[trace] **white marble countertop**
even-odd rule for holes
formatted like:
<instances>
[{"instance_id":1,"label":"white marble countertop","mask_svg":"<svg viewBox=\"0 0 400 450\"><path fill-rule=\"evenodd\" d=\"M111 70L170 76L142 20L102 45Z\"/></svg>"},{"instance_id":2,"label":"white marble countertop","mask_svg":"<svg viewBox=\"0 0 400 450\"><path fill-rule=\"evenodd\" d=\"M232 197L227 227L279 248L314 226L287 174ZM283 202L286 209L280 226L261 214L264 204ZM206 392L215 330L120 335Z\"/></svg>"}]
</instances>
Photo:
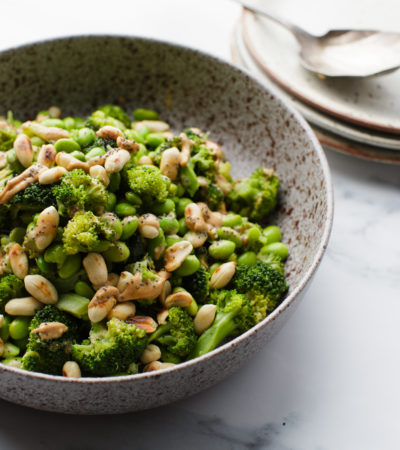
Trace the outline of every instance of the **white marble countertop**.
<instances>
[{"instance_id":1,"label":"white marble countertop","mask_svg":"<svg viewBox=\"0 0 400 450\"><path fill-rule=\"evenodd\" d=\"M400 168L370 163L327 151L334 182L335 200L335 219L329 247L313 283L298 310L277 336L241 370L215 387L193 397L159 409L119 416L81 417L44 413L0 401L0 450L48 450L159 449L197 449L220 450L235 449L310 450L396 450L400 448L399 415L400 383L400 237ZM232 28L240 14L240 7L229 0L164 0L95 2L71 0L59 3L42 0L38 2L1 0L0 49L43 38L73 34L95 33L130 34L155 37L201 49L226 59L230 58L229 41Z\"/></svg>"}]
</instances>

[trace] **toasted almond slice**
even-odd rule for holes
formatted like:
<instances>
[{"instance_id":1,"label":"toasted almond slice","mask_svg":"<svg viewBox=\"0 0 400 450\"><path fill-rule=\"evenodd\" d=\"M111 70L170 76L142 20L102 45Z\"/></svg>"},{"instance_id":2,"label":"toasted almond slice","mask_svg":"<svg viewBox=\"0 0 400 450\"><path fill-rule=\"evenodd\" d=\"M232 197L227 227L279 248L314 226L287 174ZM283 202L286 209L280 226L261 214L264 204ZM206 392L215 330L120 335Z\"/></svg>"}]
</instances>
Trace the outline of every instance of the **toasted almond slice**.
<instances>
[{"instance_id":1,"label":"toasted almond slice","mask_svg":"<svg viewBox=\"0 0 400 450\"><path fill-rule=\"evenodd\" d=\"M223 264L217 268L211 277L210 282L210 287L216 289L220 289L224 287L229 283L233 276L236 270L236 262L232 261Z\"/></svg>"},{"instance_id":2,"label":"toasted almond slice","mask_svg":"<svg viewBox=\"0 0 400 450\"><path fill-rule=\"evenodd\" d=\"M56 289L52 283L44 277L40 275L37 274L33 275L27 275L24 279L25 289L36 299L42 303L47 304L55 304L58 299L58 294Z\"/></svg>"},{"instance_id":3,"label":"toasted almond slice","mask_svg":"<svg viewBox=\"0 0 400 450\"><path fill-rule=\"evenodd\" d=\"M39 324L39 327L30 332L40 335L41 340L46 340L57 339L63 335L64 333L68 331L68 327L64 324L60 322L47 322Z\"/></svg>"},{"instance_id":4,"label":"toasted almond slice","mask_svg":"<svg viewBox=\"0 0 400 450\"><path fill-rule=\"evenodd\" d=\"M150 316L130 316L126 319L125 320L126 322L134 325L138 328L142 329L148 334L152 333L157 329L158 325Z\"/></svg>"},{"instance_id":5,"label":"toasted almond slice","mask_svg":"<svg viewBox=\"0 0 400 450\"><path fill-rule=\"evenodd\" d=\"M171 272L177 269L183 263L187 256L191 253L193 249L193 245L188 241L183 240L178 242L177 242L169 247L165 252L164 257L164 266L167 271Z\"/></svg>"}]
</instances>

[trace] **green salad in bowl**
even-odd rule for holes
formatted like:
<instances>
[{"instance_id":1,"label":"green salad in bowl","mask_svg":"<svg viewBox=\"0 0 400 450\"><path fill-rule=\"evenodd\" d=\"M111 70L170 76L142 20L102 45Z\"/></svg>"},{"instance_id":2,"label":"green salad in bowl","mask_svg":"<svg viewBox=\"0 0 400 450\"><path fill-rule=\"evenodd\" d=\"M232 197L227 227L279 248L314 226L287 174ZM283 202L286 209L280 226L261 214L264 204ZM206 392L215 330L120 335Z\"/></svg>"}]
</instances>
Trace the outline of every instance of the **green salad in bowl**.
<instances>
[{"instance_id":1,"label":"green salad in bowl","mask_svg":"<svg viewBox=\"0 0 400 450\"><path fill-rule=\"evenodd\" d=\"M87 118L63 117L56 106L40 112L34 120L21 123L10 113L0 121L0 225L1 243L0 266L0 353L1 363L31 371L70 377L93 376L98 377L122 375L163 369L210 352L223 342L248 330L263 319L278 306L288 288L283 271L288 249L281 241L281 230L267 219L277 204L279 178L272 169L260 167L247 178L235 180L230 176L230 163L225 160L223 149L198 128L187 128L176 133L152 110L136 109L131 116L118 105L101 106Z\"/></svg>"}]
</instances>

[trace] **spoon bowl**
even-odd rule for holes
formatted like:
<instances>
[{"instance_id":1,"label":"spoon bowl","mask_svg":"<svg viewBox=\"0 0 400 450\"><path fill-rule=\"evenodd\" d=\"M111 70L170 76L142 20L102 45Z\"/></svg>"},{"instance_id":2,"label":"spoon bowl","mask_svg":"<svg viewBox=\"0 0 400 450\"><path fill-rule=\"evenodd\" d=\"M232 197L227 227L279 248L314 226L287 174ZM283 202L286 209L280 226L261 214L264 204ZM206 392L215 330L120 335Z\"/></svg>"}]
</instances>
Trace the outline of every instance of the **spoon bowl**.
<instances>
[{"instance_id":1,"label":"spoon bowl","mask_svg":"<svg viewBox=\"0 0 400 450\"><path fill-rule=\"evenodd\" d=\"M300 46L300 62L305 68L321 77L370 77L384 74L400 68L400 33L371 30L359 30L345 29L331 30L320 36L313 35L296 25L252 5L243 0L235 0L246 9L254 13L265 17L284 27L293 34Z\"/></svg>"}]
</instances>

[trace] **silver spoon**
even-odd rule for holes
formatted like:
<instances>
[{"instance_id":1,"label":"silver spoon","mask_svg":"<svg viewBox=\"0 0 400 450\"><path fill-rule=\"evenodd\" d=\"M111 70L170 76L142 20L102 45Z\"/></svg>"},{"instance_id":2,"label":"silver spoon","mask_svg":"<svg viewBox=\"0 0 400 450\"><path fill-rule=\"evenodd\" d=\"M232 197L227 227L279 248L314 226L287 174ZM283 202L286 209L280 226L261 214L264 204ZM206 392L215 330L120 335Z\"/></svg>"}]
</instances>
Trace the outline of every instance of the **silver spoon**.
<instances>
[{"instance_id":1,"label":"silver spoon","mask_svg":"<svg viewBox=\"0 0 400 450\"><path fill-rule=\"evenodd\" d=\"M300 59L303 66L307 69L323 77L366 77L388 73L400 67L400 33L378 31L372 30L331 30L321 36L315 36L307 32L298 26L286 20L268 13L244 0L235 0L248 10L266 17L284 27L292 33L300 45Z\"/></svg>"}]
</instances>

